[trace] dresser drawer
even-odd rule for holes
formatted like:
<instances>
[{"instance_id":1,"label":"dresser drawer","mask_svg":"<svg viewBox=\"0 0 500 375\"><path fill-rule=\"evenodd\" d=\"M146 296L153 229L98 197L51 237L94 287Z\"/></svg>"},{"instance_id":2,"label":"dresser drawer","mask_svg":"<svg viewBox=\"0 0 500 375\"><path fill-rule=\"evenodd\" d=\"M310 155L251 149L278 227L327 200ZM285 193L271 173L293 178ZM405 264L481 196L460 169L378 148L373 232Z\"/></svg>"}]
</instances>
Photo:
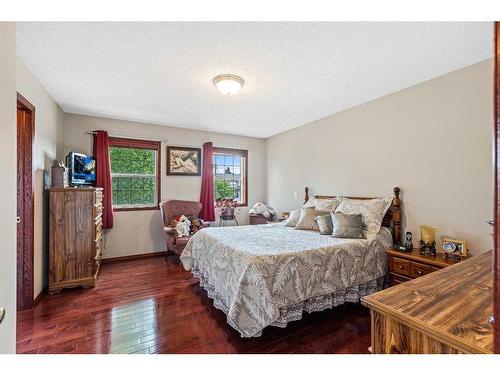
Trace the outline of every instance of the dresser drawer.
<instances>
[{"instance_id":1,"label":"dresser drawer","mask_svg":"<svg viewBox=\"0 0 500 375\"><path fill-rule=\"evenodd\" d=\"M443 269L443 268L431 266L429 266L430 272L433 272L438 271L442 269Z\"/></svg>"},{"instance_id":2,"label":"dresser drawer","mask_svg":"<svg viewBox=\"0 0 500 375\"><path fill-rule=\"evenodd\" d=\"M457 262L440 255L433 256L421 255L419 249L402 252L399 249L391 248L386 250L388 257L389 280L390 286L393 286L434 272L442 269Z\"/></svg>"},{"instance_id":3,"label":"dresser drawer","mask_svg":"<svg viewBox=\"0 0 500 375\"><path fill-rule=\"evenodd\" d=\"M416 278L427 274L431 272L432 272L431 268L429 265L421 264L422 263L411 262L410 267L410 275L412 278Z\"/></svg>"},{"instance_id":4,"label":"dresser drawer","mask_svg":"<svg viewBox=\"0 0 500 375\"><path fill-rule=\"evenodd\" d=\"M100 248L96 249L97 251L97 253L95 257L94 256L94 260L98 262L101 261L102 257L102 252Z\"/></svg>"},{"instance_id":5,"label":"dresser drawer","mask_svg":"<svg viewBox=\"0 0 500 375\"><path fill-rule=\"evenodd\" d=\"M102 229L103 225L102 220L100 220L96 223L94 223L95 229L95 237L97 240L102 233Z\"/></svg>"},{"instance_id":6,"label":"dresser drawer","mask_svg":"<svg viewBox=\"0 0 500 375\"><path fill-rule=\"evenodd\" d=\"M401 275L410 276L410 262L411 261L396 257L391 257L390 267L390 271Z\"/></svg>"},{"instance_id":7,"label":"dresser drawer","mask_svg":"<svg viewBox=\"0 0 500 375\"><path fill-rule=\"evenodd\" d=\"M101 223L102 223L102 214L99 215L94 218L94 225L97 226Z\"/></svg>"},{"instance_id":8,"label":"dresser drawer","mask_svg":"<svg viewBox=\"0 0 500 375\"><path fill-rule=\"evenodd\" d=\"M96 193L96 200L102 200L103 194L102 190L96 190L95 195Z\"/></svg>"},{"instance_id":9,"label":"dresser drawer","mask_svg":"<svg viewBox=\"0 0 500 375\"><path fill-rule=\"evenodd\" d=\"M400 274L390 273L389 278L389 286L394 286L405 282L409 280L411 280L411 278L399 275Z\"/></svg>"},{"instance_id":10,"label":"dresser drawer","mask_svg":"<svg viewBox=\"0 0 500 375\"><path fill-rule=\"evenodd\" d=\"M95 217L97 217L101 215L102 215L103 210L102 205L102 203L101 205L100 203L95 205Z\"/></svg>"}]
</instances>

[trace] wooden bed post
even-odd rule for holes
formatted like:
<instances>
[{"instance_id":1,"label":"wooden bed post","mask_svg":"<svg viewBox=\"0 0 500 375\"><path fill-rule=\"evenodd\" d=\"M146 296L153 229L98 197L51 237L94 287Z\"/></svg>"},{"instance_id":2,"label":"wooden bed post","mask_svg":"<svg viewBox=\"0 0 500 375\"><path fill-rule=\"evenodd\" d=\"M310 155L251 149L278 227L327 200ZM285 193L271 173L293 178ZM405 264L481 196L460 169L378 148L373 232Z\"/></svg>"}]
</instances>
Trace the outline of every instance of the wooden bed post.
<instances>
[{"instance_id":1,"label":"wooden bed post","mask_svg":"<svg viewBox=\"0 0 500 375\"><path fill-rule=\"evenodd\" d=\"M391 217L393 224L393 239L394 243L401 243L401 202L399 197L400 191L400 187L394 187L393 192L394 190L394 196L392 204L392 208Z\"/></svg>"},{"instance_id":2,"label":"wooden bed post","mask_svg":"<svg viewBox=\"0 0 500 375\"><path fill-rule=\"evenodd\" d=\"M308 187L305 187L305 193L304 200L304 204L309 200L309 196L308 191L309 191Z\"/></svg>"}]
</instances>

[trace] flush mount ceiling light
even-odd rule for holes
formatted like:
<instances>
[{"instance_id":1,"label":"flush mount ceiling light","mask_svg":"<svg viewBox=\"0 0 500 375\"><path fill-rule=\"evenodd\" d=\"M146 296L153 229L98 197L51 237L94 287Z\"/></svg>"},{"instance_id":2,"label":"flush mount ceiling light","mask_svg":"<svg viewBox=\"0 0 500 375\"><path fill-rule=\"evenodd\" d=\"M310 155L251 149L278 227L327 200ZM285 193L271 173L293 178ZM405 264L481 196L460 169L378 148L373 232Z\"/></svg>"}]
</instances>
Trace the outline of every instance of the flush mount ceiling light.
<instances>
[{"instance_id":1,"label":"flush mount ceiling light","mask_svg":"<svg viewBox=\"0 0 500 375\"><path fill-rule=\"evenodd\" d=\"M236 75L228 74L222 74L217 76L213 79L213 83L222 94L229 96L236 94L240 90L244 84L244 80L240 77Z\"/></svg>"}]
</instances>

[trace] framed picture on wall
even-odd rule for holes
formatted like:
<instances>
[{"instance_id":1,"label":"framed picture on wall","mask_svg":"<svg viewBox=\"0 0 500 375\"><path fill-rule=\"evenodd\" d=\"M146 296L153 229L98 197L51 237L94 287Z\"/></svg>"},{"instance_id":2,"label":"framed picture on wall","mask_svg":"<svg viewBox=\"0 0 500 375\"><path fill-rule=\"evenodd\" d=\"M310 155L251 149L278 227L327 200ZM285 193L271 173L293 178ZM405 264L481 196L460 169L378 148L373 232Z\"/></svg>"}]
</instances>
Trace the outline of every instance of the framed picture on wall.
<instances>
[{"instance_id":1,"label":"framed picture on wall","mask_svg":"<svg viewBox=\"0 0 500 375\"><path fill-rule=\"evenodd\" d=\"M190 176L201 176L201 148L180 147L172 146L167 146L167 175Z\"/></svg>"}]
</instances>

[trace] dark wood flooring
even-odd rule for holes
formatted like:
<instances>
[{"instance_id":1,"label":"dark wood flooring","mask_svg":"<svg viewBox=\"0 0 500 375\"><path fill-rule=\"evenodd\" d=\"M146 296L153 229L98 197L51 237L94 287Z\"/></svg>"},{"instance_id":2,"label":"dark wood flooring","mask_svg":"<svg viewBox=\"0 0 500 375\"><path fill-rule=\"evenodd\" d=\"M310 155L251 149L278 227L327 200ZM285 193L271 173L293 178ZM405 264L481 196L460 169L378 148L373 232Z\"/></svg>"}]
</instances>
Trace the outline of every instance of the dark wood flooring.
<instances>
[{"instance_id":1,"label":"dark wood flooring","mask_svg":"<svg viewBox=\"0 0 500 375\"><path fill-rule=\"evenodd\" d=\"M17 353L366 353L370 342L370 328L369 311L358 304L349 304L319 313L307 314L299 321L290 323L286 328L267 327L260 338L243 338L227 324L225 314L212 306L212 302L190 273L183 270L175 256L130 261L103 265L96 287L92 289L77 289L65 290L60 294L51 296L45 295L34 308L18 313Z\"/></svg>"}]
</instances>

